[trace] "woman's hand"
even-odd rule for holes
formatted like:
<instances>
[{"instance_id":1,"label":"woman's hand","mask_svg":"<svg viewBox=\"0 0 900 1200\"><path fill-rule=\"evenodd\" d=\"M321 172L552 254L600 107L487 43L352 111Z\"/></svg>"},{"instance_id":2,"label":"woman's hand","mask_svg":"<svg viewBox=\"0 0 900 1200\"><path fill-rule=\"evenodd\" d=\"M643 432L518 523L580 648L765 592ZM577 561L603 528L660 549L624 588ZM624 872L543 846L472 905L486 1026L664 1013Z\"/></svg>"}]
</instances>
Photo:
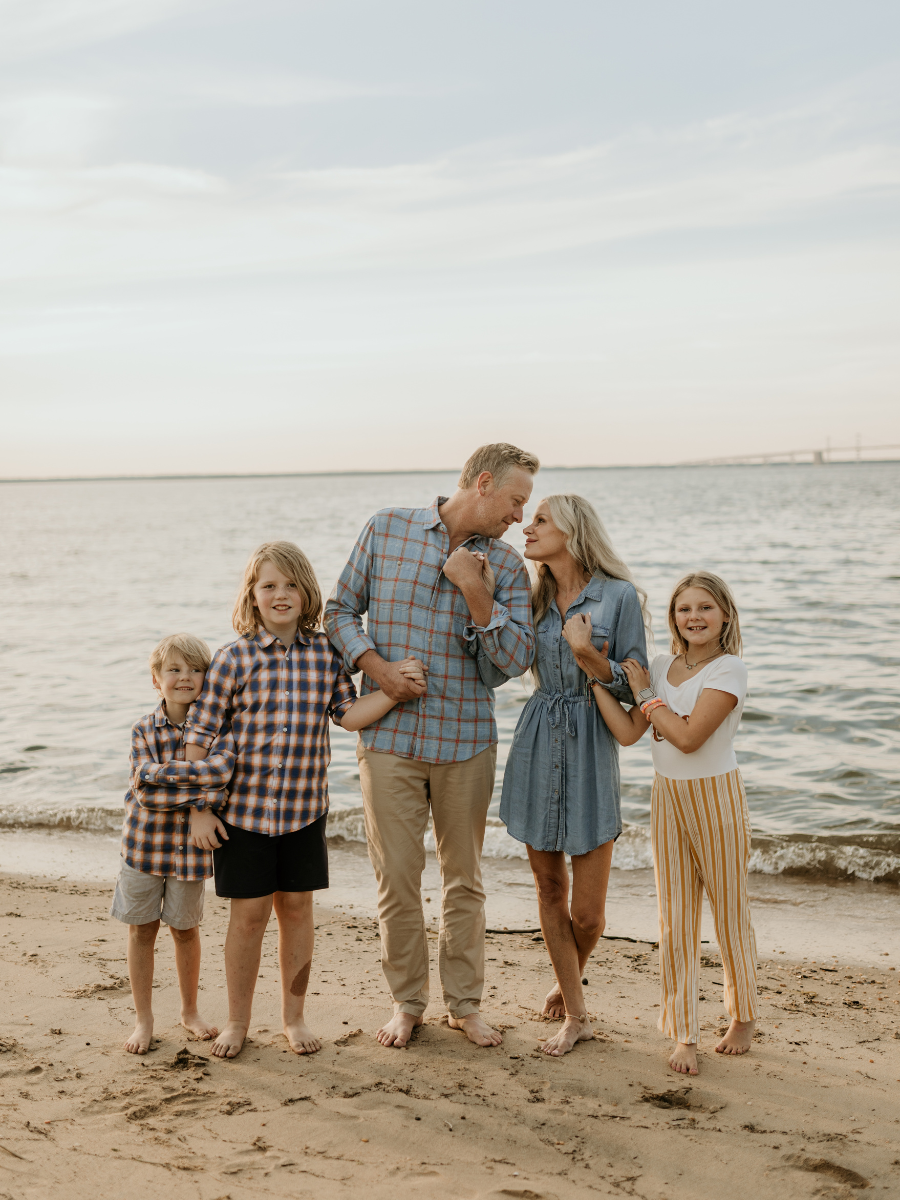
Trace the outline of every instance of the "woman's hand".
<instances>
[{"instance_id":1,"label":"woman's hand","mask_svg":"<svg viewBox=\"0 0 900 1200\"><path fill-rule=\"evenodd\" d=\"M589 615L580 613L569 618L564 625L562 633L576 657L592 648L591 636L592 632L592 623ZM608 643L606 649L608 655Z\"/></svg>"},{"instance_id":2,"label":"woman's hand","mask_svg":"<svg viewBox=\"0 0 900 1200\"><path fill-rule=\"evenodd\" d=\"M648 670L639 662L626 657L621 664L626 674L632 693L636 697L639 692L653 686Z\"/></svg>"},{"instance_id":3,"label":"woman's hand","mask_svg":"<svg viewBox=\"0 0 900 1200\"><path fill-rule=\"evenodd\" d=\"M496 586L496 580L495 575L487 555L476 551L475 557L481 560L482 568L482 581L489 594L493 598Z\"/></svg>"}]
</instances>

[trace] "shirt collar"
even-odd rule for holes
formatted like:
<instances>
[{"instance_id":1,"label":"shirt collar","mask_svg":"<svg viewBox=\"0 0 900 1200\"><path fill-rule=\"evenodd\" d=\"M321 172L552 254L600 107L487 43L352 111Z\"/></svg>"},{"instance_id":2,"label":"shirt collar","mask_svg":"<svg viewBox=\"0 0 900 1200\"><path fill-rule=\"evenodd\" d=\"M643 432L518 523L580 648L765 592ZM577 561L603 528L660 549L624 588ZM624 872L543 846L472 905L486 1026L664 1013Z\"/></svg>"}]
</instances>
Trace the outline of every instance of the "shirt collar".
<instances>
[{"instance_id":1,"label":"shirt collar","mask_svg":"<svg viewBox=\"0 0 900 1200\"><path fill-rule=\"evenodd\" d=\"M440 505L445 504L450 497L438 496L430 507L425 510L426 517L423 523L425 529L433 529L442 524L441 518L439 512Z\"/></svg>"},{"instance_id":2,"label":"shirt collar","mask_svg":"<svg viewBox=\"0 0 900 1200\"><path fill-rule=\"evenodd\" d=\"M261 626L257 631L252 640L256 641L259 646L267 648L279 640L267 630ZM301 644L306 646L310 645L311 640L308 635L303 634L298 628L298 630L295 640Z\"/></svg>"},{"instance_id":3,"label":"shirt collar","mask_svg":"<svg viewBox=\"0 0 900 1200\"><path fill-rule=\"evenodd\" d=\"M158 727L162 727L169 723L173 729L178 729L182 728L168 718L165 706L165 701L162 700L154 713L154 724Z\"/></svg>"},{"instance_id":4,"label":"shirt collar","mask_svg":"<svg viewBox=\"0 0 900 1200\"><path fill-rule=\"evenodd\" d=\"M582 595L591 599L598 601L602 598L602 594L605 577L600 575L594 575L586 585L583 591Z\"/></svg>"},{"instance_id":5,"label":"shirt collar","mask_svg":"<svg viewBox=\"0 0 900 1200\"><path fill-rule=\"evenodd\" d=\"M430 530L440 527L445 528L438 509L450 498L443 496L438 496L430 507L425 510L426 518L423 522L424 529ZM485 545L490 543L490 539L478 534L472 534L461 545L465 546L471 544Z\"/></svg>"}]
</instances>

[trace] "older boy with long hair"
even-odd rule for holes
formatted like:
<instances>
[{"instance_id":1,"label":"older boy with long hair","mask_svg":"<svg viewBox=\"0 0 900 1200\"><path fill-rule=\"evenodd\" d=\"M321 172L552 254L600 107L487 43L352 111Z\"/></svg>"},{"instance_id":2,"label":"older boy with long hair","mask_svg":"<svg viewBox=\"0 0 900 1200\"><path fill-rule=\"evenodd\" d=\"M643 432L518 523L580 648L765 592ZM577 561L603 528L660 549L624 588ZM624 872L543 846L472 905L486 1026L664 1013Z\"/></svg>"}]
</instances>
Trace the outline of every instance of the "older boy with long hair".
<instances>
[{"instance_id":1,"label":"older boy with long hair","mask_svg":"<svg viewBox=\"0 0 900 1200\"><path fill-rule=\"evenodd\" d=\"M273 907L278 921L284 1033L296 1054L316 1052L322 1044L305 1023L304 1008L314 945L313 892L328 887L326 824L328 807L327 768L330 758L328 720L354 731L384 715L396 701L380 690L360 700L338 657L318 627L323 605L316 577L306 556L294 543L279 541L262 544L248 560L232 620L239 638L216 652L186 734L188 759L204 754L224 727L233 730L238 756L227 805L222 811L228 840L213 847L217 895L231 898L231 915L225 950L230 1020L211 1048L215 1056L232 1058L240 1052L249 1026L264 933ZM411 659L403 664L415 686L425 687L421 665Z\"/></svg>"}]
</instances>

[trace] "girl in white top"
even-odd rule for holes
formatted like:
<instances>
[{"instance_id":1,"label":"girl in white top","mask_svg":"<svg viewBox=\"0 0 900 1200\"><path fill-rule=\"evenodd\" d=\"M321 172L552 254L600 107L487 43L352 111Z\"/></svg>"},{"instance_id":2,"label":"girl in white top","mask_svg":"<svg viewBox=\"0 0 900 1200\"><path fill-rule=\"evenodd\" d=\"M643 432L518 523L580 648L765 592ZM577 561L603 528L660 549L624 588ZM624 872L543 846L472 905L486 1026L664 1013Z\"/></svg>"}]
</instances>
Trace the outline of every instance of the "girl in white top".
<instances>
[{"instance_id":1,"label":"girl in white top","mask_svg":"<svg viewBox=\"0 0 900 1200\"><path fill-rule=\"evenodd\" d=\"M652 794L651 827L660 917L661 1029L677 1043L668 1063L676 1072L698 1074L700 924L704 889L711 905L725 974L724 1004L732 1019L730 1027L715 1049L720 1053L740 1055L750 1049L757 1014L756 950L746 889L751 833L745 794L733 747L747 690L747 670L740 658L741 640L737 609L727 584L709 572L695 572L683 577L672 593L668 614L672 653L654 657L649 672L632 660L623 661L637 703L627 712L602 686L593 687L596 702L609 729L622 745L634 744L652 725L655 776Z\"/></svg>"}]
</instances>

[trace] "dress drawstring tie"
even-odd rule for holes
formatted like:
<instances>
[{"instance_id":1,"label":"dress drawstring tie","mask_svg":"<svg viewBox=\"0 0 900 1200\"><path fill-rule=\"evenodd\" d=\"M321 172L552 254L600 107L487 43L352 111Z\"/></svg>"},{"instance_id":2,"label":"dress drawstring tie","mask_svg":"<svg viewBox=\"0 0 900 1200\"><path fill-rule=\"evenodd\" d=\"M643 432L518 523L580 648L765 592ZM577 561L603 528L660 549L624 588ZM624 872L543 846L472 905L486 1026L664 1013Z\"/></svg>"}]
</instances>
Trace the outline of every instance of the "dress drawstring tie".
<instances>
[{"instance_id":1,"label":"dress drawstring tie","mask_svg":"<svg viewBox=\"0 0 900 1200\"><path fill-rule=\"evenodd\" d=\"M574 737L578 735L571 716L571 704L593 702L593 697L588 697L584 695L557 692L553 694L542 689L537 692L547 704L547 715L549 724L553 728L557 728L563 722L568 735Z\"/></svg>"}]
</instances>

